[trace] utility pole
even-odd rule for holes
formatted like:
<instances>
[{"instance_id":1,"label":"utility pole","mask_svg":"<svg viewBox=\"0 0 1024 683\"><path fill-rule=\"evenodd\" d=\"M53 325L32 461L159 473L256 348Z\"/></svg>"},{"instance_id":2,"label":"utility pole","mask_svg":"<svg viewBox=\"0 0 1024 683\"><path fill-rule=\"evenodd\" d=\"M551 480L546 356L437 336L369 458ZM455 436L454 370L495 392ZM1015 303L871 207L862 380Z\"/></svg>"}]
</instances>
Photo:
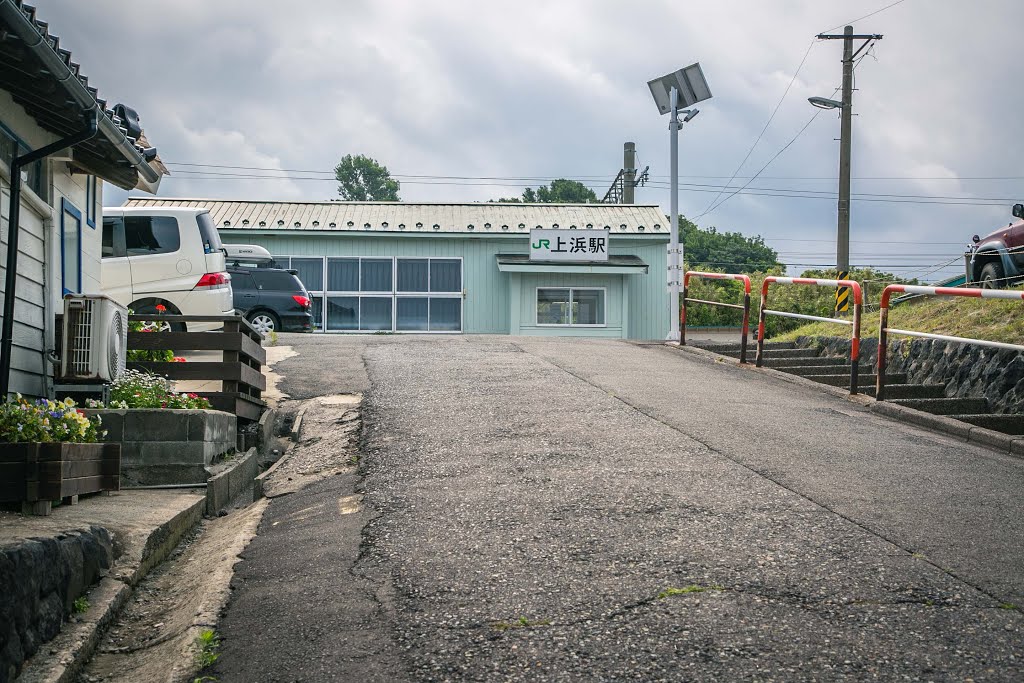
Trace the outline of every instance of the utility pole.
<instances>
[{"instance_id":1,"label":"utility pole","mask_svg":"<svg viewBox=\"0 0 1024 683\"><path fill-rule=\"evenodd\" d=\"M634 204L635 200L635 180L636 176L635 149L635 143L627 141L624 145L623 168L623 179L622 204Z\"/></svg>"},{"instance_id":2,"label":"utility pole","mask_svg":"<svg viewBox=\"0 0 1024 683\"><path fill-rule=\"evenodd\" d=\"M837 259L838 279L849 279L851 167L852 127L852 106L854 59L872 42L882 39L882 35L874 34L854 35L852 26L846 26L842 35L819 34L816 38L824 40L843 39L842 76L842 103L840 114L841 125L840 144L837 243ZM842 287L837 291L836 310L840 312L849 311L849 288ZM866 41L854 52L854 41L859 39Z\"/></svg>"}]
</instances>

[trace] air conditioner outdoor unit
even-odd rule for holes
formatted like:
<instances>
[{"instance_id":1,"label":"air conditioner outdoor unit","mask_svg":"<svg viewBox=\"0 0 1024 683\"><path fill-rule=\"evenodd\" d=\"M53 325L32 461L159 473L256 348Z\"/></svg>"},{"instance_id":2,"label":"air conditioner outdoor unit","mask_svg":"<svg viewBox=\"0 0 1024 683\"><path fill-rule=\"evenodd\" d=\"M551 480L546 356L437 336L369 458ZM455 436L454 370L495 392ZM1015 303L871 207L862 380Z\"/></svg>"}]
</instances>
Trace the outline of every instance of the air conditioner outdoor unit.
<instances>
[{"instance_id":1,"label":"air conditioner outdoor unit","mask_svg":"<svg viewBox=\"0 0 1024 683\"><path fill-rule=\"evenodd\" d=\"M63 347L61 362L61 375L64 380L95 380L107 382L115 380L124 372L127 353L128 309L107 297L95 295L71 295L64 298Z\"/></svg>"}]
</instances>

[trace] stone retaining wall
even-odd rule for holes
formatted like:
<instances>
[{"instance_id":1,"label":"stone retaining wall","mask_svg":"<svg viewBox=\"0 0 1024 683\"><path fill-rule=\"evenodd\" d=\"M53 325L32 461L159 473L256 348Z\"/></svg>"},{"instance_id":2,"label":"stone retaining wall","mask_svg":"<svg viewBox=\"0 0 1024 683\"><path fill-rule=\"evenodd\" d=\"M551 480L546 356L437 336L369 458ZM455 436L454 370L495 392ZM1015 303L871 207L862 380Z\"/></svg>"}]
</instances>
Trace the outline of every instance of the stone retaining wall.
<instances>
[{"instance_id":1,"label":"stone retaining wall","mask_svg":"<svg viewBox=\"0 0 1024 683\"><path fill-rule=\"evenodd\" d=\"M37 652L42 644L55 637L72 612L74 601L110 568L115 558L110 533L105 528L93 526L86 530L65 533L55 537L32 539L0 547L0 682L13 681L20 671L23 662Z\"/></svg>"},{"instance_id":2,"label":"stone retaining wall","mask_svg":"<svg viewBox=\"0 0 1024 683\"><path fill-rule=\"evenodd\" d=\"M236 446L236 417L229 413L211 410L134 409L125 410L105 409L91 409L84 412L90 415L99 415L108 434L105 440L122 443L121 466L122 486L137 486L204 483L209 476L207 469L217 456L234 451Z\"/></svg>"},{"instance_id":3,"label":"stone retaining wall","mask_svg":"<svg viewBox=\"0 0 1024 683\"><path fill-rule=\"evenodd\" d=\"M945 385L945 392L947 397L979 397L987 399L991 410L996 413L1024 414L1024 353L937 340L898 338L889 341L887 372L893 373L906 372L910 383L940 383ZM850 340L836 337L800 337L796 342L801 348L820 348L823 355L849 357ZM864 370L876 366L877 339L866 338L861 340L861 356L860 367Z\"/></svg>"}]
</instances>

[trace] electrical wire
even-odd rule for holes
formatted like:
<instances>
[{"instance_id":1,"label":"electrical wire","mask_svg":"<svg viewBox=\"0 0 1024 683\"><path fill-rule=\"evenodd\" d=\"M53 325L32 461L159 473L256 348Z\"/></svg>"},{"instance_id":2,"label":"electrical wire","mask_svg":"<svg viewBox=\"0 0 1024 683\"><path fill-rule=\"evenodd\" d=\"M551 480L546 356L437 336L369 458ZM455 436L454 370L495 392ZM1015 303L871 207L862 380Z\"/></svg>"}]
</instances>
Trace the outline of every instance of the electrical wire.
<instances>
[{"instance_id":1,"label":"electrical wire","mask_svg":"<svg viewBox=\"0 0 1024 683\"><path fill-rule=\"evenodd\" d=\"M906 0L897 0L890 4L861 17L849 21L821 32L819 34L825 34L858 22L876 15L900 4Z\"/></svg>"},{"instance_id":2,"label":"electrical wire","mask_svg":"<svg viewBox=\"0 0 1024 683\"><path fill-rule=\"evenodd\" d=\"M749 159L755 149L763 137L765 133L774 119L804 65L811 50L817 41L812 38L800 62L791 79L768 119L743 159L736 168L726 185L730 184ZM721 195L724 190L722 190L711 200L705 210L705 214L712 207Z\"/></svg>"},{"instance_id":3,"label":"electrical wire","mask_svg":"<svg viewBox=\"0 0 1024 683\"><path fill-rule=\"evenodd\" d=\"M811 124L820 114L824 110L818 109L801 129L797 132L795 136L773 156L768 161L744 186L728 195L716 204L703 212L693 219L696 220L714 211L730 199L738 194L748 186L754 180L777 158L796 141ZM832 93L838 92L839 88L836 88Z\"/></svg>"}]
</instances>

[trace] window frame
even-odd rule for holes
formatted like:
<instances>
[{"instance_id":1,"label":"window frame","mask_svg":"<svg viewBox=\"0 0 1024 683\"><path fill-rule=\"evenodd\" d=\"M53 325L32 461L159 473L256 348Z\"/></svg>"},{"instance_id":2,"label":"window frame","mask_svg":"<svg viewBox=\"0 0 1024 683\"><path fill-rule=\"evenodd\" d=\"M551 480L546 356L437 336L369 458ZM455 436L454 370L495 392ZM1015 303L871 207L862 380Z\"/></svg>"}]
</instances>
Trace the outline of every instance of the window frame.
<instances>
[{"instance_id":1,"label":"window frame","mask_svg":"<svg viewBox=\"0 0 1024 683\"><path fill-rule=\"evenodd\" d=\"M320 259L323 290L308 289L309 296L314 299L320 298L321 305L319 330L323 333L344 334L365 334L377 331L364 329L344 330L332 330L329 326L328 313L329 309L328 300L332 297L379 298L392 298L392 323L390 332L397 334L465 334L465 259L461 256L373 256L341 255L329 256L282 254L273 253L272 257L279 266L290 269L292 259ZM409 298L428 298L428 328L429 324L429 298L459 299L459 330L399 330L397 322L398 300ZM362 286L362 260L392 260L391 272L392 278L390 291L335 290L329 288L329 266L332 259L354 259L358 261L358 286ZM461 290L452 292L430 292L430 264L432 260L458 261ZM428 292L398 291L398 260L418 260L427 262ZM357 318L361 315L361 302L358 303Z\"/></svg>"},{"instance_id":2,"label":"window frame","mask_svg":"<svg viewBox=\"0 0 1024 683\"><path fill-rule=\"evenodd\" d=\"M601 286L581 286L577 287L569 286L536 286L533 300L534 322L535 326L539 327L562 328L608 328L608 288ZM543 290L566 290L570 293L568 298L570 318L570 323L539 323L539 291ZM601 291L603 295L603 313L604 323L596 324L572 323L571 318L575 291Z\"/></svg>"},{"instance_id":3,"label":"window frame","mask_svg":"<svg viewBox=\"0 0 1024 683\"><path fill-rule=\"evenodd\" d=\"M61 277L62 295L82 293L82 257L83 253L82 234L82 212L65 197L61 197L60 237L61 259ZM77 240L78 248L77 271L77 288L73 290L67 287L65 278L67 261L65 234L66 235L65 219L69 214L77 224Z\"/></svg>"},{"instance_id":4,"label":"window frame","mask_svg":"<svg viewBox=\"0 0 1024 683\"><path fill-rule=\"evenodd\" d=\"M93 175L86 175L86 224L92 229L96 230L97 204L98 199L97 194L98 188L97 177Z\"/></svg>"}]
</instances>

